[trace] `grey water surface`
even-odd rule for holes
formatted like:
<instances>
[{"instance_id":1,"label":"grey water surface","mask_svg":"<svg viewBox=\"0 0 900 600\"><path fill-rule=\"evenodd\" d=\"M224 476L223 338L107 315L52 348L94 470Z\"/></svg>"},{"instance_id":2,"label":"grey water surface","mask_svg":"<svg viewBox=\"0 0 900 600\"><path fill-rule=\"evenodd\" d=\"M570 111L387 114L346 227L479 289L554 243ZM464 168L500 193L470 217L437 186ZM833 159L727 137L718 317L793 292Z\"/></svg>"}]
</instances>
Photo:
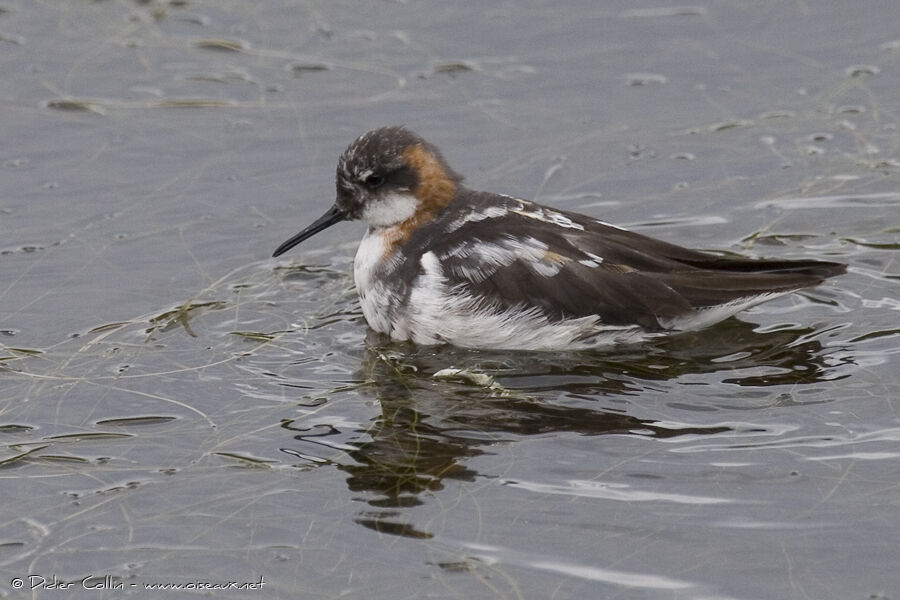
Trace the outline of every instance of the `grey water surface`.
<instances>
[{"instance_id":1,"label":"grey water surface","mask_svg":"<svg viewBox=\"0 0 900 600\"><path fill-rule=\"evenodd\" d=\"M557 599L900 600L900 155L900 6L892 1L537 2L144 0L68 1L0 0L0 436L0 597L445 598ZM404 123L437 145L470 186L539 200L693 247L759 256L837 260L850 264L848 275L756 308L711 329L638 346L588 353L484 352L390 343L367 331L352 285L351 262L362 226L342 223L274 261L273 249L331 205L336 157L353 138L374 126Z\"/></svg>"}]
</instances>

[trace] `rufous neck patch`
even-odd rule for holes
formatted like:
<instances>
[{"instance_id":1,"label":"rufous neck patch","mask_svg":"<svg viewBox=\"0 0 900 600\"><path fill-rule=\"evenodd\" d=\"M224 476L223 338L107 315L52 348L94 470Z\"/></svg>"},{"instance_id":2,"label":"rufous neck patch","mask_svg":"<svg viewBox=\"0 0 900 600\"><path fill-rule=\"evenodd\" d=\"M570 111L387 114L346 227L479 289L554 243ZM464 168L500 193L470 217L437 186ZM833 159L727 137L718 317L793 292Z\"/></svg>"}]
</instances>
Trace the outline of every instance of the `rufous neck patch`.
<instances>
[{"instance_id":1,"label":"rufous neck patch","mask_svg":"<svg viewBox=\"0 0 900 600\"><path fill-rule=\"evenodd\" d=\"M413 191L419 203L416 213L407 220L386 232L386 254L390 255L407 241L416 229L433 218L439 211L450 203L456 194L457 185L437 158L419 143L406 148L403 153L406 162L418 175L418 182Z\"/></svg>"},{"instance_id":2,"label":"rufous neck patch","mask_svg":"<svg viewBox=\"0 0 900 600\"><path fill-rule=\"evenodd\" d=\"M418 184L413 191L421 203L421 209L430 212L435 212L448 204L453 198L456 192L456 184L448 175L446 170L437 158L420 144L416 144L406 148L403 152L407 165L414 169L419 178Z\"/></svg>"}]
</instances>

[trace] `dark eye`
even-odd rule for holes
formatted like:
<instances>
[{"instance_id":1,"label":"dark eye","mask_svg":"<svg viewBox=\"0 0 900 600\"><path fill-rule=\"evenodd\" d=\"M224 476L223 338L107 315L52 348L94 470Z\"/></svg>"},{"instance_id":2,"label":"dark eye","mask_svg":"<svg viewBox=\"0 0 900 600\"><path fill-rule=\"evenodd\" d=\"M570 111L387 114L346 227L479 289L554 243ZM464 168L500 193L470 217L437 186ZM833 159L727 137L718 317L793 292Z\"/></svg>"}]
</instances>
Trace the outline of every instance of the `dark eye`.
<instances>
[{"instance_id":1,"label":"dark eye","mask_svg":"<svg viewBox=\"0 0 900 600\"><path fill-rule=\"evenodd\" d=\"M378 174L372 173L367 176L364 181L365 185L371 189L376 188L380 186L384 183L384 177Z\"/></svg>"}]
</instances>

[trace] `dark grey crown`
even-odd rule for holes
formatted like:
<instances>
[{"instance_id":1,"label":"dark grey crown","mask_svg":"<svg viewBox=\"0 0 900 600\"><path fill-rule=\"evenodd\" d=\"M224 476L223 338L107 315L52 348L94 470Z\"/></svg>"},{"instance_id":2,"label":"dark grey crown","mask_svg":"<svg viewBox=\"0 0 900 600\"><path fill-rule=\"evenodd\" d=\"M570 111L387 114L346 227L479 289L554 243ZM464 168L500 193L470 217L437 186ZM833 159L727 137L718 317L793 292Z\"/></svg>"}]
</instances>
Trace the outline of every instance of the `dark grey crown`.
<instances>
[{"instance_id":1,"label":"dark grey crown","mask_svg":"<svg viewBox=\"0 0 900 600\"><path fill-rule=\"evenodd\" d=\"M386 126L367 132L350 144L339 159L336 172L337 204L351 219L358 218L363 204L369 201L375 201L384 194L391 192L413 190L418 182L418 175L406 162L404 151L411 146L419 145L436 157L451 178L459 182L462 178L448 167L438 149L410 130L402 126Z\"/></svg>"}]
</instances>

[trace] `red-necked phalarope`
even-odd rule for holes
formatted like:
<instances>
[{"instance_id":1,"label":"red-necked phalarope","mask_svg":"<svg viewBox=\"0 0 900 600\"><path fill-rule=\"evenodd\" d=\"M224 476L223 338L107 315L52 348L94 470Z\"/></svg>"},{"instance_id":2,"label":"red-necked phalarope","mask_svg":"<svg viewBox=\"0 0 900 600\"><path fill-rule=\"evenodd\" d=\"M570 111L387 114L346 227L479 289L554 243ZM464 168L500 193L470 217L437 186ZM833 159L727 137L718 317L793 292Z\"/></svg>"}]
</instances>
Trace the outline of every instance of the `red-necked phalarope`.
<instances>
[{"instance_id":1,"label":"red-necked phalarope","mask_svg":"<svg viewBox=\"0 0 900 600\"><path fill-rule=\"evenodd\" d=\"M354 276L365 319L374 330L422 345L445 343L474 348L554 350L595 348L708 326L749 307L846 272L844 264L809 260L760 260L724 257L688 249L619 228L580 214L554 209L521 199L467 189L436 147L402 126L373 129L353 142L340 157L336 177L337 197L334 206L311 225L279 246L273 256L278 256L318 232L342 220L362 220L369 226L355 257Z\"/></svg>"}]
</instances>

